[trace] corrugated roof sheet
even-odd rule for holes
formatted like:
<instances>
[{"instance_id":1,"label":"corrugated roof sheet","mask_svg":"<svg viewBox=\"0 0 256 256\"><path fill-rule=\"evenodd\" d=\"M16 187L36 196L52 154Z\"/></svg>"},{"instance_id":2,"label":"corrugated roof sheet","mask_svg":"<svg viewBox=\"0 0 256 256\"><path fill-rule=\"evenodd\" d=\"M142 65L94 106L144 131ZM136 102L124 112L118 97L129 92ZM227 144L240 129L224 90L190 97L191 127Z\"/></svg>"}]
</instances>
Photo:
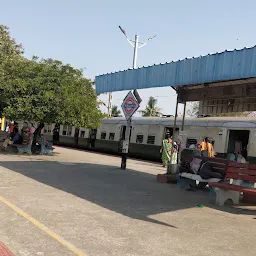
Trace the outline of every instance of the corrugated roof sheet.
<instances>
[{"instance_id":1,"label":"corrugated roof sheet","mask_svg":"<svg viewBox=\"0 0 256 256\"><path fill-rule=\"evenodd\" d=\"M205 83L251 78L256 76L256 46L250 48L246 48L239 50L227 51L210 55L202 56L195 58L186 59L179 61L128 70L96 76L96 93L99 94L107 92L148 88L172 86L193 85Z\"/></svg>"}]
</instances>

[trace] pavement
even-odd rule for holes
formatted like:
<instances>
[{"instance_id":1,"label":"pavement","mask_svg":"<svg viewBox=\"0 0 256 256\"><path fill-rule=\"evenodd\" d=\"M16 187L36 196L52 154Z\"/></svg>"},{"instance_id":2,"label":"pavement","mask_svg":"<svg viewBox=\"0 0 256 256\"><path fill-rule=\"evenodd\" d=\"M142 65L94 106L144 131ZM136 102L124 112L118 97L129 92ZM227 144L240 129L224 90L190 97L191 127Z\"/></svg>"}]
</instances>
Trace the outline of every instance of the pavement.
<instances>
[{"instance_id":1,"label":"pavement","mask_svg":"<svg viewBox=\"0 0 256 256\"><path fill-rule=\"evenodd\" d=\"M223 207L214 206L214 198L210 197L207 191L188 192L180 189L174 184L161 184L156 181L156 175L165 171L160 164L128 159L127 170L120 170L120 158L96 153L57 147L54 156L34 156L0 155L0 239L16 256L43 255L64 256L68 255L103 256L108 255L127 256L170 255L175 256L192 255L234 255L254 255L256 250L255 238L256 234L256 206L241 205L236 207L229 204ZM196 206L202 203L203 209Z\"/></svg>"}]
</instances>

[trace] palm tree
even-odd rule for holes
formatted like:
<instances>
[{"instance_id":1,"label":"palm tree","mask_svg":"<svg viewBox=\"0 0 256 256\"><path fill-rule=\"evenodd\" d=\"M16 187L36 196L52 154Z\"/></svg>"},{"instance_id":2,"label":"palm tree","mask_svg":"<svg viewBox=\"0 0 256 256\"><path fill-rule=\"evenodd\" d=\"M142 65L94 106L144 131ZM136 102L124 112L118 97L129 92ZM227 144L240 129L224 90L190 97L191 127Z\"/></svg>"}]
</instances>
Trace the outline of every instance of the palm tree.
<instances>
[{"instance_id":1,"label":"palm tree","mask_svg":"<svg viewBox=\"0 0 256 256\"><path fill-rule=\"evenodd\" d=\"M161 109L156 106L157 104L157 99L151 96L149 99L148 103L145 110L138 111L143 114L142 115L142 116L147 117L157 117L161 116Z\"/></svg>"},{"instance_id":2,"label":"palm tree","mask_svg":"<svg viewBox=\"0 0 256 256\"><path fill-rule=\"evenodd\" d=\"M112 108L111 113L111 117L117 117L121 116L121 112L116 105L113 105Z\"/></svg>"}]
</instances>

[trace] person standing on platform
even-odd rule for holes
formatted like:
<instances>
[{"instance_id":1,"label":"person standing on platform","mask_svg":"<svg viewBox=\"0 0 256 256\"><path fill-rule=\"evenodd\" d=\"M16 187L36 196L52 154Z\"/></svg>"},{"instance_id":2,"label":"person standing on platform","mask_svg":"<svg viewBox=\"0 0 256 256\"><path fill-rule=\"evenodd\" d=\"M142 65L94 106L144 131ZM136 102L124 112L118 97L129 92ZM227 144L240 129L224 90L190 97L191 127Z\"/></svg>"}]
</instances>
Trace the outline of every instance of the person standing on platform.
<instances>
[{"instance_id":1,"label":"person standing on platform","mask_svg":"<svg viewBox=\"0 0 256 256\"><path fill-rule=\"evenodd\" d=\"M162 146L161 150L160 148L160 153L162 153L162 162L164 167L167 167L169 162L170 162L171 158L171 153L172 145L171 140L169 135L168 133L163 141Z\"/></svg>"},{"instance_id":2,"label":"person standing on platform","mask_svg":"<svg viewBox=\"0 0 256 256\"><path fill-rule=\"evenodd\" d=\"M201 144L201 155L204 157L215 157L215 154L213 146L211 142L208 137L205 137L204 141Z\"/></svg>"},{"instance_id":3,"label":"person standing on platform","mask_svg":"<svg viewBox=\"0 0 256 256\"><path fill-rule=\"evenodd\" d=\"M241 140L237 137L235 139L235 146L234 153L236 157L237 160L238 156L239 155L242 153L242 144Z\"/></svg>"}]
</instances>

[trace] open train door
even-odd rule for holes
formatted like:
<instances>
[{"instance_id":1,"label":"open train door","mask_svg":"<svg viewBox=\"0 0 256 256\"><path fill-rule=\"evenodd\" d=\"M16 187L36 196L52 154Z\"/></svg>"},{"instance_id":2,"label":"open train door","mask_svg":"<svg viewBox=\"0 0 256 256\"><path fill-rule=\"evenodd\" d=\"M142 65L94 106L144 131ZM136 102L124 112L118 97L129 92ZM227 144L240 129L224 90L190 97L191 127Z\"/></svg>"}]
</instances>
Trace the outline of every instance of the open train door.
<instances>
[{"instance_id":1,"label":"open train door","mask_svg":"<svg viewBox=\"0 0 256 256\"><path fill-rule=\"evenodd\" d=\"M227 150L227 154L236 152L236 146L237 148L238 146L237 150L240 150L241 148L241 155L246 159L247 159L248 151L247 153L247 148L249 141L250 131L248 130L229 130L228 139Z\"/></svg>"},{"instance_id":2,"label":"open train door","mask_svg":"<svg viewBox=\"0 0 256 256\"><path fill-rule=\"evenodd\" d=\"M94 149L95 147L96 137L97 133L97 129L91 129L89 132L89 148L90 148Z\"/></svg>"}]
</instances>

